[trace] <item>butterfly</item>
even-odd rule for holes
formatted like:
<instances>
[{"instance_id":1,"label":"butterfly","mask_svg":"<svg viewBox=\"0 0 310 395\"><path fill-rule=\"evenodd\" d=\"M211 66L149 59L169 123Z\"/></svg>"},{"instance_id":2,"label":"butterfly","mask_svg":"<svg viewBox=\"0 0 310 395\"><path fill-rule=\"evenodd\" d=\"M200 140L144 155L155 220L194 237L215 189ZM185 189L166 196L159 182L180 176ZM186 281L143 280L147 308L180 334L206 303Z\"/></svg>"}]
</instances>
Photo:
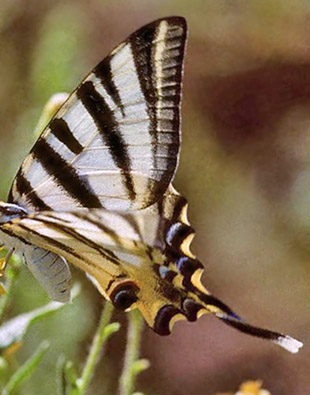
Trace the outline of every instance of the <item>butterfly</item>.
<instances>
[{"instance_id":1,"label":"butterfly","mask_svg":"<svg viewBox=\"0 0 310 395\"><path fill-rule=\"evenodd\" d=\"M178 164L180 145L180 109L184 56L187 32L186 20L181 17L169 17L152 22L133 33L96 66L69 97L49 123L22 164L14 180L7 203L0 202L0 241L11 251L19 252L33 275L52 299L65 303L70 301L71 264L86 272L103 296L117 308L126 311L137 308L154 331L161 335L168 335L178 319L194 321L205 313L211 313L227 324L243 332L273 341L291 352L297 352L302 343L288 336L250 325L242 319L225 304L207 291L201 281L204 267L189 249L195 232L187 218L187 200L174 189L172 182Z\"/></svg>"}]
</instances>

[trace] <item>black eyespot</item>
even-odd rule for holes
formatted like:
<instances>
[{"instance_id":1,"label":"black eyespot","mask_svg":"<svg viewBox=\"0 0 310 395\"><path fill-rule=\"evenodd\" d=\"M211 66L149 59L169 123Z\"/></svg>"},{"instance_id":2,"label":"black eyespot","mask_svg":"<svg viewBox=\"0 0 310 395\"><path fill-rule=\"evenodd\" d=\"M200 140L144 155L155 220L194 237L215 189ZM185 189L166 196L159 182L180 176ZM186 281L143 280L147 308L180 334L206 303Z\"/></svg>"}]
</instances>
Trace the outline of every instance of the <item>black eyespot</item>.
<instances>
[{"instance_id":1,"label":"black eyespot","mask_svg":"<svg viewBox=\"0 0 310 395\"><path fill-rule=\"evenodd\" d=\"M169 268L163 265L155 264L154 263L153 268L157 275L158 275L163 279L171 283L173 282L173 280L177 274L177 273L171 270L169 270Z\"/></svg>"},{"instance_id":2,"label":"black eyespot","mask_svg":"<svg viewBox=\"0 0 310 395\"><path fill-rule=\"evenodd\" d=\"M184 240L189 236L189 235L194 233L194 231L192 227L181 222L176 222L171 225L166 234L166 241L168 245L175 248L179 248Z\"/></svg>"},{"instance_id":3,"label":"black eyespot","mask_svg":"<svg viewBox=\"0 0 310 395\"><path fill-rule=\"evenodd\" d=\"M176 315L180 313L182 313L179 309L172 305L164 305L157 313L154 323L154 328L153 328L155 332L162 336L165 336L170 334L170 325L169 325L172 318Z\"/></svg>"},{"instance_id":4,"label":"black eyespot","mask_svg":"<svg viewBox=\"0 0 310 395\"><path fill-rule=\"evenodd\" d=\"M197 315L199 311L199 310L203 309L203 306L192 299L188 298L186 298L183 302L183 308L188 321L192 322L197 320Z\"/></svg>"},{"instance_id":5,"label":"black eyespot","mask_svg":"<svg viewBox=\"0 0 310 395\"><path fill-rule=\"evenodd\" d=\"M113 304L116 309L125 310L129 308L132 304L138 300L137 293L139 289L134 283L130 282L126 282L125 284L121 284L114 289L110 297Z\"/></svg>"},{"instance_id":6,"label":"black eyespot","mask_svg":"<svg viewBox=\"0 0 310 395\"><path fill-rule=\"evenodd\" d=\"M190 278L195 271L200 268L203 268L202 264L198 261L194 259L189 258L189 257L184 256L180 258L179 258L177 262L176 262L178 269L185 277L189 277Z\"/></svg>"}]
</instances>

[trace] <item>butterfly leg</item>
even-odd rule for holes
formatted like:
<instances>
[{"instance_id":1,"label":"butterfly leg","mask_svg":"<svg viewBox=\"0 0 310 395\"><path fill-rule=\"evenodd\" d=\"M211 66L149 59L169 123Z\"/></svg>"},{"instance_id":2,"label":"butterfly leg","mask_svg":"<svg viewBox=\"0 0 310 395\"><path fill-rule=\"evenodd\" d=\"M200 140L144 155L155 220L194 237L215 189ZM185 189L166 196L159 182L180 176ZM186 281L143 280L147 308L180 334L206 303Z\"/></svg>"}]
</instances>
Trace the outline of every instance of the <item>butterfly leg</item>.
<instances>
[{"instance_id":1,"label":"butterfly leg","mask_svg":"<svg viewBox=\"0 0 310 395\"><path fill-rule=\"evenodd\" d=\"M14 249L11 249L4 257L0 258L0 278L3 278L5 273L5 270L10 259L14 251ZM0 295L4 295L6 292L4 285L1 282L0 284ZM4 245L0 247L0 253L4 251L2 250L5 250L5 247Z\"/></svg>"}]
</instances>

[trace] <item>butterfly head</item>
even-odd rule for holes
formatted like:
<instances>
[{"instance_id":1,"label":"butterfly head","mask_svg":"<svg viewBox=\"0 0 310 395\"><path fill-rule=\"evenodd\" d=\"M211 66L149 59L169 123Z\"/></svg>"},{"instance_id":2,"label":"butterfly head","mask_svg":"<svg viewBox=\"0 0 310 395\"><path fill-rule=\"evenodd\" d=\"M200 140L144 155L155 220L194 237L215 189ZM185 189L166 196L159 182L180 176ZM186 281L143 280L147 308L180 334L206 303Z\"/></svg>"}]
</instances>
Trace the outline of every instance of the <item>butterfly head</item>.
<instances>
[{"instance_id":1,"label":"butterfly head","mask_svg":"<svg viewBox=\"0 0 310 395\"><path fill-rule=\"evenodd\" d=\"M15 204L7 203L0 201L0 224L2 224L14 220L12 219L21 218L28 214L27 213L26 210L19 206Z\"/></svg>"}]
</instances>

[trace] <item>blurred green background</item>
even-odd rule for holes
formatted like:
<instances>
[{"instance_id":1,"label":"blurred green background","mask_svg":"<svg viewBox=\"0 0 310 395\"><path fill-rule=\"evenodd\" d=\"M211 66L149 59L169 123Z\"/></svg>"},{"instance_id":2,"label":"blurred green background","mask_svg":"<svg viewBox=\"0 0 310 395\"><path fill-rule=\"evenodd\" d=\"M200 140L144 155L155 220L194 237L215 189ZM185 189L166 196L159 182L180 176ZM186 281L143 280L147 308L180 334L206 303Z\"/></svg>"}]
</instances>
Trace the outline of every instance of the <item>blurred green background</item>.
<instances>
[{"instance_id":1,"label":"blurred green background","mask_svg":"<svg viewBox=\"0 0 310 395\"><path fill-rule=\"evenodd\" d=\"M308 1L253 0L157 1L83 0L51 1L1 0L0 7L0 196L5 200L12 180L22 160L35 142L34 128L44 105L53 93L73 90L89 70L123 39L140 26L163 16L182 15L188 20L189 38L186 60L182 114L183 143L179 169L174 185L189 201L189 218L197 233L192 248L206 267L205 283L209 289L252 323L290 334L304 342L305 346L297 355L291 355L271 344L243 335L206 315L195 324L179 323L170 337L162 338L145 328L142 355L150 359L152 367L140 376L137 388L147 394L212 394L236 389L241 381L260 378L273 395L304 395L310 393L310 310L310 10ZM16 354L17 361L24 361L44 338L51 339L52 345L38 370L23 387L20 394L55 394L55 365L58 354L64 353L80 366L87 353L102 305L100 295L77 270L74 275L83 282L82 295L71 305L31 327L23 347ZM112 339L90 390L90 395L114 394L122 360L126 334L124 329ZM47 303L47 298L25 268L15 286L9 310L10 317ZM126 325L121 313L117 317Z\"/></svg>"}]
</instances>

